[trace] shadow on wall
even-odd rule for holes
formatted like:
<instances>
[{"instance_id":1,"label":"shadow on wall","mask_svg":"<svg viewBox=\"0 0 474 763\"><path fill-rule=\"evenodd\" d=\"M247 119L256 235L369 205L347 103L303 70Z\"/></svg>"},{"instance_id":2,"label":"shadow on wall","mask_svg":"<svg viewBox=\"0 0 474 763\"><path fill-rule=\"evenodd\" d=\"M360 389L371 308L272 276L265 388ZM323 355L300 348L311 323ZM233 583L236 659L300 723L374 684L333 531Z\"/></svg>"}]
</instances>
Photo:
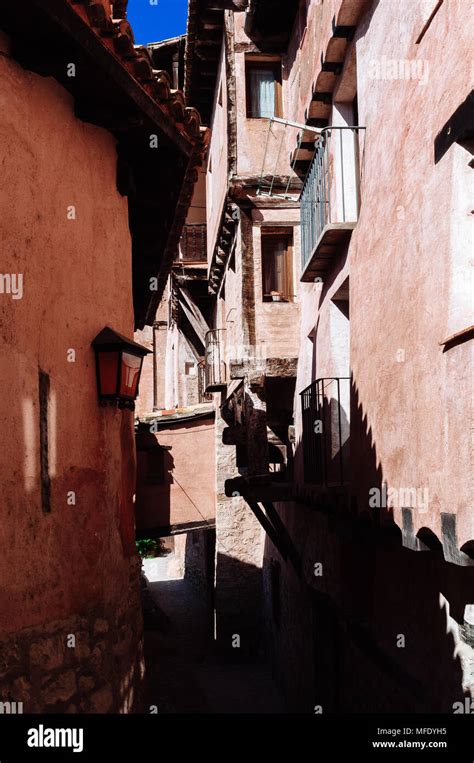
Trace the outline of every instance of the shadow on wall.
<instances>
[{"instance_id":1,"label":"shadow on wall","mask_svg":"<svg viewBox=\"0 0 474 763\"><path fill-rule=\"evenodd\" d=\"M135 509L137 537L148 537L161 528L169 527L171 523L171 486L174 482L173 474L174 466L174 460L169 448L160 444L156 435L150 432L149 425L141 424L136 434L137 462L137 485Z\"/></svg>"},{"instance_id":2,"label":"shadow on wall","mask_svg":"<svg viewBox=\"0 0 474 763\"><path fill-rule=\"evenodd\" d=\"M277 504L280 515L303 558L304 582L300 582L267 537L265 544L264 584L267 645L290 711L314 712L314 706L321 706L324 712L453 712L454 703L462 701L472 682L469 672L468 656L463 658L457 648L460 633L466 633L465 609L472 602L474 587L474 567L451 565L444 560L441 543L427 527L418 533L421 551L415 552L405 525L403 531L395 524L391 507L370 509L368 501L370 488L383 489L384 475L371 429L359 398L357 387L352 382L351 399L351 499L339 491L336 497L327 489L310 497L303 489L300 504L285 503ZM271 570L275 562L281 566L278 584ZM296 458L302 459L302 441L296 447ZM445 599L449 602L452 621L448 621Z\"/></svg>"},{"instance_id":3,"label":"shadow on wall","mask_svg":"<svg viewBox=\"0 0 474 763\"><path fill-rule=\"evenodd\" d=\"M72 438L63 416L70 402L71 386L55 387L48 374L40 371L38 390L31 375L27 380L32 394L22 399L20 416L11 405L10 416L16 423L11 445L23 474L14 493L4 495L4 533L14 533L21 542L2 544L0 632L2 669L0 701L22 703L24 713L96 713L131 712L138 701L142 675L141 642L142 631L138 560L136 556L133 511L134 469L133 414L110 410L98 412L95 394L81 400L84 423Z\"/></svg>"},{"instance_id":4,"label":"shadow on wall","mask_svg":"<svg viewBox=\"0 0 474 763\"><path fill-rule=\"evenodd\" d=\"M233 557L218 552L216 556L215 622L217 651L233 655L236 659L256 656L261 652L262 642L262 617L263 603L262 568L244 563Z\"/></svg>"},{"instance_id":5,"label":"shadow on wall","mask_svg":"<svg viewBox=\"0 0 474 763\"><path fill-rule=\"evenodd\" d=\"M214 557L215 530L197 530L187 534L184 578L177 580L160 580L148 584L150 589L156 593L158 603L162 611L161 621L156 629L164 634L171 632L188 639L193 639L191 623L194 610L199 616L199 621L195 623L202 639L206 638L206 649L224 655L228 659L251 661L256 657L261 657L262 611L262 569L221 553ZM160 597L159 593L167 590L179 592L179 596ZM216 571L217 585L214 590L214 558L217 564ZM186 633L180 633L183 628L187 628Z\"/></svg>"},{"instance_id":6,"label":"shadow on wall","mask_svg":"<svg viewBox=\"0 0 474 763\"><path fill-rule=\"evenodd\" d=\"M184 577L193 587L196 592L204 602L208 604L212 614L214 609L214 591L216 535L215 528L193 530L187 533L186 537ZM211 631L213 631L213 616L212 618Z\"/></svg>"}]
</instances>

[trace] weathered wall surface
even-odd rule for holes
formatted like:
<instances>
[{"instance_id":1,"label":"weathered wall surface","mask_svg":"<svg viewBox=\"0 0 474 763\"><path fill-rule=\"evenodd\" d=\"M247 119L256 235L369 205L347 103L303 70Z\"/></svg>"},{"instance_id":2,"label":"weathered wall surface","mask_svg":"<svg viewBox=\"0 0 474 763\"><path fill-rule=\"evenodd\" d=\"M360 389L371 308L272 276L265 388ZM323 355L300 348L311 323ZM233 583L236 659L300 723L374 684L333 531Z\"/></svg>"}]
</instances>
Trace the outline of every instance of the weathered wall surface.
<instances>
[{"instance_id":1,"label":"weathered wall surface","mask_svg":"<svg viewBox=\"0 0 474 763\"><path fill-rule=\"evenodd\" d=\"M175 555L178 560L186 580L190 582L198 596L209 606L210 632L210 638L213 639L214 610L213 606L214 598L215 537L215 528L194 530L187 533L174 536Z\"/></svg>"},{"instance_id":2,"label":"weathered wall surface","mask_svg":"<svg viewBox=\"0 0 474 763\"><path fill-rule=\"evenodd\" d=\"M319 2L309 2L305 28L300 12L295 24L287 53L283 60L287 72L285 92L286 111L285 118L301 123L305 122L305 111L311 107L312 87L320 70L321 54L325 55L332 32L332 21L335 17L340 24L352 24L352 15L356 7L361 5L364 0L326 0ZM320 90L329 90L335 76L332 72L325 72ZM336 46L328 60L339 60L339 51ZM322 108L319 117L324 118L325 112ZM296 137L293 132L293 142ZM341 6L344 10L342 16Z\"/></svg>"},{"instance_id":3,"label":"weathered wall surface","mask_svg":"<svg viewBox=\"0 0 474 763\"><path fill-rule=\"evenodd\" d=\"M260 209L253 213L253 255L256 343L256 352L258 357L277 358L293 358L298 356L298 332L299 316L298 285L300 269L300 253L299 210L277 209L266 210ZM261 239L266 226L275 227L293 228L293 302L264 302L263 297L263 272Z\"/></svg>"},{"instance_id":4,"label":"weathered wall surface","mask_svg":"<svg viewBox=\"0 0 474 763\"><path fill-rule=\"evenodd\" d=\"M169 423L164 416L156 419L158 430L156 434L149 431L137 434L138 462L136 504L137 528L143 531L147 528L165 527L214 521L215 511L214 469L215 465L214 432L214 414L207 417ZM161 476L158 467L163 458L163 472ZM159 446L171 449L162 451Z\"/></svg>"},{"instance_id":5,"label":"weathered wall surface","mask_svg":"<svg viewBox=\"0 0 474 763\"><path fill-rule=\"evenodd\" d=\"M260 525L243 499L237 495L231 498L226 497L224 485L226 480L238 475L235 451L235 447L222 445L222 433L225 423L218 417L215 428L217 455L216 484L217 493L216 524L215 608L216 612L216 640L219 647L226 650L235 649L236 654L254 652L258 646L261 635L263 531Z\"/></svg>"},{"instance_id":6,"label":"weathered wall surface","mask_svg":"<svg viewBox=\"0 0 474 763\"><path fill-rule=\"evenodd\" d=\"M426 19L426 4L402 1L395 7L384 1L369 7L348 50L343 75L335 90L335 100L342 103L350 89L347 83L356 79L360 123L367 128L361 147L361 212L348 251L336 259L322 286L300 284L302 322L298 393L314 378L342 375L346 327L336 325L333 298L344 278L350 274L350 370L353 375L352 432L353 474L358 476L352 488L360 511L369 512L369 490L384 483L394 490L409 489L427 497L421 505L403 504L411 509L412 537L427 527L444 543L446 558L456 561L450 546L461 547L473 538L474 522L470 508L470 451L465 420L472 377L470 344L465 342L444 352L440 342L471 324L468 292L473 293L468 260L472 242L469 199L470 153L455 143L436 165L434 159L434 138L470 91L469 72L465 64L469 43L465 22L465 7L458 1L440 8L419 45L415 43ZM302 42L294 38L288 54L297 73L315 43L325 50L330 30L331 4L311 4L307 31ZM453 78L445 76L449 39L456 39L456 52L451 61ZM400 504L386 514L402 528L403 521ZM305 97L303 87L289 117L296 119ZM307 33L312 27L319 29L319 43ZM455 515L455 529L446 529L454 520L441 515ZM410 120L400 122L399 113L410 114ZM431 415L439 401L440 416ZM457 555L457 560L468 564L468 558ZM320 55L307 58L318 64ZM312 331L314 346L306 339ZM294 403L299 419L299 399Z\"/></svg>"},{"instance_id":7,"label":"weathered wall surface","mask_svg":"<svg viewBox=\"0 0 474 763\"><path fill-rule=\"evenodd\" d=\"M269 129L270 120L266 118L247 118L246 68L246 55L262 55L247 36L244 30L245 14L234 14L234 31L236 48L234 52L236 87L237 176L260 176L263 168L263 175L272 175L276 169L276 175L289 175L289 153L294 148L296 132L274 122L270 131ZM282 106L283 118L288 119L288 103L289 93L287 79L287 70L282 60ZM265 144L267 144L267 150L265 155Z\"/></svg>"},{"instance_id":8,"label":"weathered wall surface","mask_svg":"<svg viewBox=\"0 0 474 763\"><path fill-rule=\"evenodd\" d=\"M139 417L153 411L154 395L154 364L155 360L153 352L153 328L150 326L145 326L143 330L136 331L133 340L150 350L150 354L144 357L142 367L139 386L139 394L137 399L135 408L136 414ZM164 397L163 391L164 385L164 375L159 374L157 378L161 395L161 401ZM161 309L161 304L158 313Z\"/></svg>"},{"instance_id":9,"label":"weathered wall surface","mask_svg":"<svg viewBox=\"0 0 474 763\"><path fill-rule=\"evenodd\" d=\"M206 223L207 218L206 209L206 169L205 166L199 168L199 176L195 186L192 202L189 209L185 224L188 225Z\"/></svg>"},{"instance_id":10,"label":"weathered wall surface","mask_svg":"<svg viewBox=\"0 0 474 763\"><path fill-rule=\"evenodd\" d=\"M337 521L334 516L335 505L328 504L329 511L322 512L301 503L278 504L279 513L304 561L304 576L301 582L266 539L264 565L265 620L269 637L267 643L289 710L313 714L318 704L324 713L418 712L453 713L456 702L463 702L465 694L474 696L474 676L472 672L474 644L463 592L474 588L473 569L445 564L441 556L430 552L417 554L401 546L400 538L369 537L348 520ZM272 605L271 559L280 562L279 623L275 621ZM449 601L450 617L446 606Z\"/></svg>"},{"instance_id":11,"label":"weathered wall surface","mask_svg":"<svg viewBox=\"0 0 474 763\"><path fill-rule=\"evenodd\" d=\"M290 707L310 713L320 703L324 712L453 712L454 704L473 692L471 605L474 585L472 560L456 551L473 538L468 433L472 369L470 343L461 343L443 352L442 340L472 324L465 295L473 288L467 260L473 244L469 224L469 152L454 144L436 165L433 140L469 92L468 41L465 4L444 2L418 46L415 42L427 19L430 3L382 0L369 5L348 51L344 75L334 97L342 102L350 90L347 84L357 70L359 123L367 128L362 153L361 213L348 249L338 255L322 284L299 284L301 310L299 363L295 402L297 485L303 486L300 391L316 378L352 374L351 435L352 484L341 500L325 495L308 504L280 504L279 511L304 561L304 579L299 581L267 539L264 562L265 619L268 644ZM301 120L331 32L331 19L342 3L311 3L305 37L293 37L288 56L293 100L288 118ZM369 490L386 482L389 488L427 489L427 501L414 506L404 524L400 506L382 514L392 531L377 529L378 512L369 508ZM350 277L350 324L342 322L333 298ZM414 553L416 532L429 527L444 546ZM279 620L272 607L271 559L280 562ZM375 525L360 523L346 511L349 505L372 515ZM387 76L391 61L412 73L407 77ZM448 530L452 514L456 515L455 532ZM319 575L313 574L317 563L323 564ZM317 653L325 655L326 664L318 660Z\"/></svg>"},{"instance_id":12,"label":"weathered wall surface","mask_svg":"<svg viewBox=\"0 0 474 763\"><path fill-rule=\"evenodd\" d=\"M169 317L169 287L167 286L155 316L155 321L165 323L159 329L155 330L155 356L153 352L153 330L152 326L147 326L141 331L135 331L134 340L150 350L150 354L144 357L139 387L139 394L136 401L135 416L140 417L149 414L153 411L154 397L154 362L156 366L157 408L165 408L168 404L166 399L167 375L169 360L167 349L170 333L167 329Z\"/></svg>"},{"instance_id":13,"label":"weathered wall surface","mask_svg":"<svg viewBox=\"0 0 474 763\"><path fill-rule=\"evenodd\" d=\"M336 261L332 272L323 283L299 283L299 288L301 311L301 319L299 323L299 344L295 402L294 408L297 442L301 443L302 423L302 413L300 392L310 385L313 380L320 378L350 377L350 324L348 319L343 315L333 299L349 275L349 267L347 253L343 253ZM295 452L295 479L298 484L304 484L303 459L303 448L297 445ZM350 401L347 397L344 401L344 415L350 420ZM332 391L329 387L327 392L331 395Z\"/></svg>"},{"instance_id":14,"label":"weathered wall surface","mask_svg":"<svg viewBox=\"0 0 474 763\"><path fill-rule=\"evenodd\" d=\"M0 562L1 597L0 630L5 655L12 654L2 666L1 698L25 699L24 712L49 709L115 710L128 708L128 695L139 670L134 658L140 641L141 615L137 599L138 574L135 565L133 503L135 470L133 414L98 406L94 354L89 343L106 324L129 337L134 329L130 283L131 255L127 202L116 190L116 151L110 134L74 119L72 99L54 81L28 73L7 57L8 45L3 39L0 60L0 152L2 168L0 235L2 273L23 274L23 298L14 300L11 294L0 294L1 383L0 416L3 446L0 450L0 472L6 476L2 489L1 555ZM50 375L48 462L51 480L51 513L42 512L40 477L39 412L39 369ZM31 677L21 673L22 659L28 652ZM76 648L65 649L67 634L76 636ZM75 362L67 362L70 349L75 353Z\"/></svg>"},{"instance_id":15,"label":"weathered wall surface","mask_svg":"<svg viewBox=\"0 0 474 763\"><path fill-rule=\"evenodd\" d=\"M437 165L434 161L434 138L470 91L470 68L466 64L471 44L464 2L456 0L442 5L419 46L414 43L422 27L422 3L379 3L361 25L356 38L360 121L367 126L360 219L351 242L351 357L360 437L370 438L372 455L382 480L392 488L411 487L429 491L428 505L412 511L414 533L427 526L445 543L441 514L456 514L457 547L474 538L470 449L466 413L471 410L472 347L468 342L443 352L440 341L472 324L472 312L458 287L460 281L472 285L469 258L473 242L472 233L463 236L471 209L466 175L471 154L454 144ZM372 61L381 61L385 59L419 61L421 78L397 80L370 77ZM367 507L367 485L363 482L353 485L361 511ZM356 474L364 467L356 455L365 451L355 447L353 467ZM393 509L396 523L402 526L401 507ZM459 310L451 309L458 293ZM400 113L410 116L400 121Z\"/></svg>"},{"instance_id":16,"label":"weathered wall surface","mask_svg":"<svg viewBox=\"0 0 474 763\"><path fill-rule=\"evenodd\" d=\"M227 105L227 87L225 53L225 46L223 45L217 84L212 122L212 134L208 154L206 190L207 220L207 233L208 263L212 257L220 224L225 199L227 191L228 167L228 128Z\"/></svg>"}]
</instances>

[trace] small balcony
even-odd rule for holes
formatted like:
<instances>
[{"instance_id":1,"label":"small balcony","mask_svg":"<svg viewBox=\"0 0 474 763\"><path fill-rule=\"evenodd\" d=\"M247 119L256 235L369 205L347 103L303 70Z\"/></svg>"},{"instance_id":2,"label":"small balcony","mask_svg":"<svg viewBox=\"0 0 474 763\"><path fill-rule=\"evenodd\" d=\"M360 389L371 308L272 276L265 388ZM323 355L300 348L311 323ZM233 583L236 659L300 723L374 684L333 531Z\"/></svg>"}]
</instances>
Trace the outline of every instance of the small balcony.
<instances>
[{"instance_id":1,"label":"small balcony","mask_svg":"<svg viewBox=\"0 0 474 763\"><path fill-rule=\"evenodd\" d=\"M227 367L224 358L224 333L225 329L218 329L207 332L205 339L205 393L216 392L220 391L226 387L227 383Z\"/></svg>"},{"instance_id":2,"label":"small balcony","mask_svg":"<svg viewBox=\"0 0 474 763\"><path fill-rule=\"evenodd\" d=\"M360 173L359 168L359 134L366 128L360 127L331 127L323 129L305 182L300 200L301 208L302 282L311 282L325 275L331 267L333 259L347 244L358 221L360 201L359 196Z\"/></svg>"},{"instance_id":3,"label":"small balcony","mask_svg":"<svg viewBox=\"0 0 474 763\"><path fill-rule=\"evenodd\" d=\"M177 254L174 261L174 265L207 265L207 227L204 222L203 224L195 224L185 225L184 227Z\"/></svg>"},{"instance_id":4,"label":"small balcony","mask_svg":"<svg viewBox=\"0 0 474 763\"><path fill-rule=\"evenodd\" d=\"M350 390L350 378L346 377L337 378L319 378L300 393L302 406L303 431L304 483L326 487L341 487L347 484L349 480Z\"/></svg>"}]
</instances>

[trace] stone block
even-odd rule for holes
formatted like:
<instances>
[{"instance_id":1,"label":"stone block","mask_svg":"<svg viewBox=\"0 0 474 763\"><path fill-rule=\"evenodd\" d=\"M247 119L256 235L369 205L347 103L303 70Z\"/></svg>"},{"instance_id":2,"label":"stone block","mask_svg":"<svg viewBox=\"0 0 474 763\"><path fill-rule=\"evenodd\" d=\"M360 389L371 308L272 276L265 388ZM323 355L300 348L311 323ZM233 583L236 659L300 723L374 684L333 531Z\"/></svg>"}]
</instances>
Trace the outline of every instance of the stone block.
<instances>
[{"instance_id":1,"label":"stone block","mask_svg":"<svg viewBox=\"0 0 474 763\"><path fill-rule=\"evenodd\" d=\"M95 687L96 680L91 676L80 676L78 680L79 691L86 693L92 691Z\"/></svg>"},{"instance_id":2,"label":"stone block","mask_svg":"<svg viewBox=\"0 0 474 763\"><path fill-rule=\"evenodd\" d=\"M55 705L70 700L77 690L75 673L72 669L57 676L45 685L42 692L42 699L45 705Z\"/></svg>"},{"instance_id":3,"label":"stone block","mask_svg":"<svg viewBox=\"0 0 474 763\"><path fill-rule=\"evenodd\" d=\"M2 642L0 645L0 675L8 672L21 664L21 656L18 644L9 642Z\"/></svg>"},{"instance_id":4,"label":"stone block","mask_svg":"<svg viewBox=\"0 0 474 763\"><path fill-rule=\"evenodd\" d=\"M89 701L90 712L98 714L110 712L113 702L112 690L108 686L100 689L95 692L90 696Z\"/></svg>"},{"instance_id":5,"label":"stone block","mask_svg":"<svg viewBox=\"0 0 474 763\"><path fill-rule=\"evenodd\" d=\"M30 701L31 695L32 686L29 680L26 677L22 676L17 678L13 681L12 688L12 694L17 702L22 702L26 704Z\"/></svg>"},{"instance_id":6,"label":"stone block","mask_svg":"<svg viewBox=\"0 0 474 763\"><path fill-rule=\"evenodd\" d=\"M54 670L62 666L64 662L66 649L65 637L61 635L51 637L38 639L32 643L29 649L29 657L30 663L33 668L39 668L46 671Z\"/></svg>"},{"instance_id":7,"label":"stone block","mask_svg":"<svg viewBox=\"0 0 474 763\"><path fill-rule=\"evenodd\" d=\"M108 622L104 619L98 619L95 621L94 626L94 633L97 634L104 634L108 632L109 630L109 626Z\"/></svg>"}]
</instances>

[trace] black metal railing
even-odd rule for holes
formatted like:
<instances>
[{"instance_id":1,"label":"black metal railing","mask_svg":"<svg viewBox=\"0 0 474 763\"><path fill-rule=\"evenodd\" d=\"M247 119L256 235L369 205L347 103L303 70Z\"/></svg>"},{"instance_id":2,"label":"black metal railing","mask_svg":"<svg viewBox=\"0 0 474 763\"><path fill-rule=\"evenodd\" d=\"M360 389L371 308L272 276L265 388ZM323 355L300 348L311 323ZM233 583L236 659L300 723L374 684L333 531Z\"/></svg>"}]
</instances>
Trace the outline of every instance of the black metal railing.
<instances>
[{"instance_id":1,"label":"black metal railing","mask_svg":"<svg viewBox=\"0 0 474 763\"><path fill-rule=\"evenodd\" d=\"M189 224L184 227L177 254L175 258L175 263L191 263L198 262L203 263L207 262L207 227L205 223L203 224Z\"/></svg>"},{"instance_id":2,"label":"black metal railing","mask_svg":"<svg viewBox=\"0 0 474 763\"><path fill-rule=\"evenodd\" d=\"M316 146L316 151L304 184L300 199L302 267L303 271L314 253L315 248L326 225L333 223L357 223L359 208L359 171L358 140L359 132L365 127L329 127L323 129Z\"/></svg>"},{"instance_id":3,"label":"black metal railing","mask_svg":"<svg viewBox=\"0 0 474 763\"><path fill-rule=\"evenodd\" d=\"M349 478L349 440L350 378L346 377L318 379L301 392L303 427L303 436L304 478L306 483L327 486L338 486L346 484Z\"/></svg>"},{"instance_id":4,"label":"black metal railing","mask_svg":"<svg viewBox=\"0 0 474 763\"><path fill-rule=\"evenodd\" d=\"M223 333L226 329L217 329L207 332L205 339L205 392L216 391L224 387L227 382L227 369L224 358L224 352Z\"/></svg>"}]
</instances>

